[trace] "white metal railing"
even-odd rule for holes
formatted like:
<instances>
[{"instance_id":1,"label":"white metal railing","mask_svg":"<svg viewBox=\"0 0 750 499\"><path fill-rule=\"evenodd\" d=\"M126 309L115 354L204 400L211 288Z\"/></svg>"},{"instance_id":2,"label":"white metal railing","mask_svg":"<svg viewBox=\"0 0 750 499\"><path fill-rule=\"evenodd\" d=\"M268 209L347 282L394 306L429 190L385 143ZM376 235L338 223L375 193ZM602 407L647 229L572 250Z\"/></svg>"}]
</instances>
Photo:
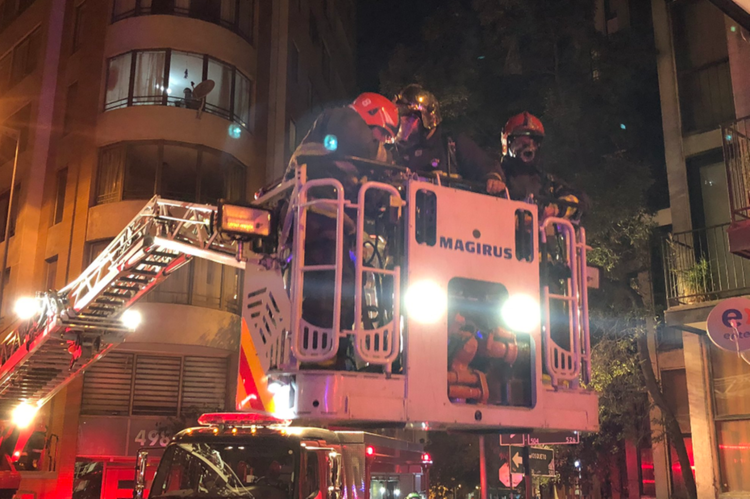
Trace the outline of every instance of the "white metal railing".
<instances>
[{"instance_id":1,"label":"white metal railing","mask_svg":"<svg viewBox=\"0 0 750 499\"><path fill-rule=\"evenodd\" d=\"M573 388L578 387L581 380L586 384L590 379L590 371L591 365L588 308L588 300L585 229L581 228L576 229L568 219L552 217L544 221L540 229L540 235L543 251L547 242L547 228L555 226L565 242L565 252L563 264L570 269L570 277L565 280L564 293L552 293L548 282L542 282L543 324L543 346L546 371L550 375L553 386L558 387L561 381L568 381ZM549 304L553 301L561 302L568 312L568 334L569 348L563 348L552 338L551 323L551 308Z\"/></svg>"}]
</instances>

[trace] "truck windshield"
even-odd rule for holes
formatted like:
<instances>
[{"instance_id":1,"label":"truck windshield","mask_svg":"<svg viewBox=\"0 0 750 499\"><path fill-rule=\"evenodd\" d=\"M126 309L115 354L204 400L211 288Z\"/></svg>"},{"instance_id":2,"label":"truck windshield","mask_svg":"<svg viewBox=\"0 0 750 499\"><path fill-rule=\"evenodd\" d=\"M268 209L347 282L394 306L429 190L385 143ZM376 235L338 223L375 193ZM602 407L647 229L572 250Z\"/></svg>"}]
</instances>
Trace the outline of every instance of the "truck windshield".
<instances>
[{"instance_id":1,"label":"truck windshield","mask_svg":"<svg viewBox=\"0 0 750 499\"><path fill-rule=\"evenodd\" d=\"M166 497L200 497L205 498L242 497L253 499L292 499L295 481L296 459L297 455L289 441L259 437L249 442L182 442L169 445L161 461L150 494L151 499Z\"/></svg>"}]
</instances>

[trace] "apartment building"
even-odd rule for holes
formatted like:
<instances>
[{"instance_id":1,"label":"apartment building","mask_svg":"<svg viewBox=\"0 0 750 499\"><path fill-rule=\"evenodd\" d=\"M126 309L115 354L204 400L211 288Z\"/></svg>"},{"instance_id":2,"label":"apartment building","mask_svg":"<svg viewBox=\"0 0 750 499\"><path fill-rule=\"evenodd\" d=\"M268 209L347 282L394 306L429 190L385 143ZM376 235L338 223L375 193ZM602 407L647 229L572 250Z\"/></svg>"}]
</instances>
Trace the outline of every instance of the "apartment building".
<instances>
[{"instance_id":1,"label":"apartment building","mask_svg":"<svg viewBox=\"0 0 750 499\"><path fill-rule=\"evenodd\" d=\"M0 0L0 229L9 239L0 243L0 254L7 248L0 327L8 326L15 299L41 289L58 289L77 276L153 195L187 201L211 203L219 199L249 200L257 188L281 175L290 153L321 106L354 96L354 0ZM241 276L235 269L194 259L137 305L144 318L141 326L128 340L60 392L37 416L29 439L16 457L22 478L20 494L25 497L123 498L132 496L134 454L139 447L165 445L170 433L201 410L233 408L236 382Z\"/></svg>"},{"instance_id":2,"label":"apartment building","mask_svg":"<svg viewBox=\"0 0 750 499\"><path fill-rule=\"evenodd\" d=\"M750 67L750 37L744 28L715 5L727 6L733 2L701 0L652 0L653 23L658 55L658 67L671 218L671 225L661 244L666 298L666 326L651 338L655 366L664 391L678 419L693 466L699 498L736 497L750 493L750 475L745 464L750 462L750 366L739 354L718 349L706 335L706 319L715 304L725 298L750 295L750 262L728 238L729 225L743 220L748 198L744 180L747 141L745 116L750 114L748 78ZM680 465L665 438L654 438L652 461L641 461L653 471L654 493L657 498L685 497Z\"/></svg>"}]
</instances>

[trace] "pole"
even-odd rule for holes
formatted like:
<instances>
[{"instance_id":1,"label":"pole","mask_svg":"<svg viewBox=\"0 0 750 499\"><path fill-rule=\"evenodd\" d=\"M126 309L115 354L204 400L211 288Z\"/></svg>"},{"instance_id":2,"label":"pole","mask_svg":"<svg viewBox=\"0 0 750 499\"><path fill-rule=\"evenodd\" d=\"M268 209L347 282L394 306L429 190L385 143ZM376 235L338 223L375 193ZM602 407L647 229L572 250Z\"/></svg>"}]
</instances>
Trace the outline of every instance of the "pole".
<instances>
[{"instance_id":1,"label":"pole","mask_svg":"<svg viewBox=\"0 0 750 499\"><path fill-rule=\"evenodd\" d=\"M14 160L6 218L4 236L4 247L2 265L0 269L0 315L2 315L2 307L4 303L5 281L5 272L7 265L9 246L10 229L14 194L20 144L20 131L12 130L15 134L16 145L15 149Z\"/></svg>"},{"instance_id":2,"label":"pole","mask_svg":"<svg viewBox=\"0 0 750 499\"><path fill-rule=\"evenodd\" d=\"M524 480L525 484L525 499L532 499L533 497L532 477L530 463L529 451L530 447L526 444L523 448L522 459L523 457L523 463L525 474Z\"/></svg>"},{"instance_id":3,"label":"pole","mask_svg":"<svg viewBox=\"0 0 750 499\"><path fill-rule=\"evenodd\" d=\"M479 438L480 467L480 499L487 499L487 477L486 462L485 443L485 439L484 435L480 435Z\"/></svg>"}]
</instances>

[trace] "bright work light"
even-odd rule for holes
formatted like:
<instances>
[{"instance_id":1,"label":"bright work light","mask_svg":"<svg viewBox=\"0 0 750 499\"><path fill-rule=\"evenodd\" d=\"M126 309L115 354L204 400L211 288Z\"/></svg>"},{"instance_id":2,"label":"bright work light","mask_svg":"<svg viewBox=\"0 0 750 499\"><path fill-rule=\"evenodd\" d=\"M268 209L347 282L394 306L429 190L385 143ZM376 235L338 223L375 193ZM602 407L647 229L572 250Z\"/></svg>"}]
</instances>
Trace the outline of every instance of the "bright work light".
<instances>
[{"instance_id":1,"label":"bright work light","mask_svg":"<svg viewBox=\"0 0 750 499\"><path fill-rule=\"evenodd\" d=\"M514 332L529 333L539 326L541 317L540 308L538 301L528 295L518 294L509 297L502 306L501 311L501 316L506 325Z\"/></svg>"}]
</instances>

